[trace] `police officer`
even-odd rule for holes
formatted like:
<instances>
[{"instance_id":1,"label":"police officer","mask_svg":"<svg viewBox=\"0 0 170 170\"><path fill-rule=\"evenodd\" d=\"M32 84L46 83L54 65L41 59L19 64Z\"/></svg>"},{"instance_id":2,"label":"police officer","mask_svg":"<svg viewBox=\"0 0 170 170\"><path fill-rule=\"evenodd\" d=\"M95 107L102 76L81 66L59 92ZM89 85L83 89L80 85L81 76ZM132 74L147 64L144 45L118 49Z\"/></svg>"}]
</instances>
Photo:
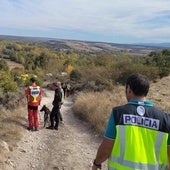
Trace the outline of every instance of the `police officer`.
<instances>
[{"instance_id":1,"label":"police officer","mask_svg":"<svg viewBox=\"0 0 170 170\"><path fill-rule=\"evenodd\" d=\"M154 107L152 102L145 100L149 90L149 82L147 78L143 75L139 74L131 74L127 80L126 84L126 88L125 92L128 103L124 105L113 108L104 136L104 138L101 144L98 149L96 156L93 163L92 170L101 169L101 163L108 159L108 170L132 170L136 169L141 170L150 170L169 169L170 155L170 116L162 111Z\"/></svg>"},{"instance_id":2,"label":"police officer","mask_svg":"<svg viewBox=\"0 0 170 170\"><path fill-rule=\"evenodd\" d=\"M55 91L54 98L53 102L52 103L53 107L50 115L50 120L51 124L48 128L47 126L47 129L51 129L54 130L52 129L58 130L58 128L60 117L60 111L62 99L62 91L60 87L61 86L61 82L58 81L57 83L53 83L53 90ZM55 122L55 126L54 124Z\"/></svg>"}]
</instances>

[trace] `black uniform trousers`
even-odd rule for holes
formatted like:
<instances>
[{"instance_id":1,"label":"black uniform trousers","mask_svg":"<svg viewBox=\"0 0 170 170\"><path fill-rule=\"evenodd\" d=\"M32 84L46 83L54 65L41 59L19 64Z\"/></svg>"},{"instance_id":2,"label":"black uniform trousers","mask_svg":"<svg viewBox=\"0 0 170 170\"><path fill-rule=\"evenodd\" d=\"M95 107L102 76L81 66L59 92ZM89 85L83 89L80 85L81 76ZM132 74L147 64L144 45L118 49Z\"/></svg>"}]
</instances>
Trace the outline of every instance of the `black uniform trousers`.
<instances>
[{"instance_id":1,"label":"black uniform trousers","mask_svg":"<svg viewBox=\"0 0 170 170\"><path fill-rule=\"evenodd\" d=\"M56 123L55 124L55 128L58 128L60 117L60 106L58 105L54 105L51 112L50 117L51 127L54 127L54 120Z\"/></svg>"}]
</instances>

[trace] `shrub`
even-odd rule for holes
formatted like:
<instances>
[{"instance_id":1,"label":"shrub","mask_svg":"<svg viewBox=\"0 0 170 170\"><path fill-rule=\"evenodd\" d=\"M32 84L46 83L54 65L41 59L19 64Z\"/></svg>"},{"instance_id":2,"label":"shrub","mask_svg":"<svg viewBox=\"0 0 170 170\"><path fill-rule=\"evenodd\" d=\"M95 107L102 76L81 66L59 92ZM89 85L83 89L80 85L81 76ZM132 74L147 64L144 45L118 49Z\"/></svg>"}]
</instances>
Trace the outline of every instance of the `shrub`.
<instances>
[{"instance_id":1,"label":"shrub","mask_svg":"<svg viewBox=\"0 0 170 170\"><path fill-rule=\"evenodd\" d=\"M0 85L1 90L2 88L3 93L12 92L17 91L17 85L13 80L9 72L1 71L0 72L0 78L1 76Z\"/></svg>"},{"instance_id":2,"label":"shrub","mask_svg":"<svg viewBox=\"0 0 170 170\"><path fill-rule=\"evenodd\" d=\"M70 74L70 80L76 82L78 81L79 82L82 76L81 72L79 70L75 69L76 70L72 70Z\"/></svg>"},{"instance_id":3,"label":"shrub","mask_svg":"<svg viewBox=\"0 0 170 170\"><path fill-rule=\"evenodd\" d=\"M6 61L2 59L0 59L0 70L8 71L9 69L9 68Z\"/></svg>"},{"instance_id":4,"label":"shrub","mask_svg":"<svg viewBox=\"0 0 170 170\"><path fill-rule=\"evenodd\" d=\"M138 73L146 75L150 80L156 80L154 79L158 78L158 69L155 67L150 67L143 65L132 65L130 66L125 66L120 74L120 75L117 80L120 83L124 85L125 84L127 79L130 74L134 73Z\"/></svg>"}]
</instances>

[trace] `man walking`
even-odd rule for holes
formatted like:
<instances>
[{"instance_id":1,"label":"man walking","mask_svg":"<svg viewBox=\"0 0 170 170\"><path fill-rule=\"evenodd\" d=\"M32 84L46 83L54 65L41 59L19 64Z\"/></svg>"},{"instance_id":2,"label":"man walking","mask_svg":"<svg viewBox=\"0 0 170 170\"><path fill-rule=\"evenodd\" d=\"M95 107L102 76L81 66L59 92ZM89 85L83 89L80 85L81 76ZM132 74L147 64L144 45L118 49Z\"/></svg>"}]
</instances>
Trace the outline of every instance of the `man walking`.
<instances>
[{"instance_id":1,"label":"man walking","mask_svg":"<svg viewBox=\"0 0 170 170\"><path fill-rule=\"evenodd\" d=\"M96 157L93 164L92 169L93 170L101 169L101 163L108 159L108 170L151 170L170 169L169 165L170 159L170 116L162 111L154 107L152 102L145 100L149 90L149 82L147 78L143 75L139 74L133 74L127 79L125 92L128 103L124 105L113 108L104 136L103 142L101 144L98 149Z\"/></svg>"}]
</instances>

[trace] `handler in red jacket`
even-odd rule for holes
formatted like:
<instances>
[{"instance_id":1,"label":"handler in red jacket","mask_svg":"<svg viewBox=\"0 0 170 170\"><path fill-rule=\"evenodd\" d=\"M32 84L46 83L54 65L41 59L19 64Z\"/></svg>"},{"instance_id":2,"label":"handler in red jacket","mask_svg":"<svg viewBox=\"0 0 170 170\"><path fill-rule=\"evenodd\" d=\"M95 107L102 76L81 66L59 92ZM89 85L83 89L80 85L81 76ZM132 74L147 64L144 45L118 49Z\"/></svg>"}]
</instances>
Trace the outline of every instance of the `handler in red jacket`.
<instances>
[{"instance_id":1,"label":"handler in red jacket","mask_svg":"<svg viewBox=\"0 0 170 170\"><path fill-rule=\"evenodd\" d=\"M19 99L21 99L25 96L27 97L28 109L28 115L29 127L26 129L33 131L33 130L37 131L38 129L39 124L38 117L38 107L40 104L42 96L42 91L40 87L38 86L37 86L35 78L31 78L30 80L31 86L28 86L25 91L25 95L24 93L23 96Z\"/></svg>"}]
</instances>

